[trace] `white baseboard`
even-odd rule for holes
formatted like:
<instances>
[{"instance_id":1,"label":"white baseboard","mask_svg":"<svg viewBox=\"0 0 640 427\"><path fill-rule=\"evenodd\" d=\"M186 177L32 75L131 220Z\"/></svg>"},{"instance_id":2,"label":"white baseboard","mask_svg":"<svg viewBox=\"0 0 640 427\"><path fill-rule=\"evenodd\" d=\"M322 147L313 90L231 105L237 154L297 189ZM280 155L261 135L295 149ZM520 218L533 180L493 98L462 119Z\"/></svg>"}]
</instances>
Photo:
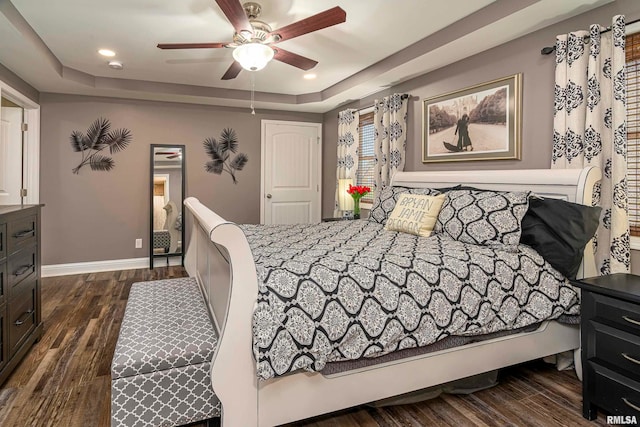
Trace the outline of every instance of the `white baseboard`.
<instances>
[{"instance_id":1,"label":"white baseboard","mask_svg":"<svg viewBox=\"0 0 640 427\"><path fill-rule=\"evenodd\" d=\"M91 273L123 270L149 268L149 257L142 258L123 259L113 260L61 264L47 265L42 265L41 274L42 277L48 277ZM168 265L173 266L181 265L181 257L171 257ZM154 263L156 267L166 266L166 259L162 258L157 258Z\"/></svg>"}]
</instances>

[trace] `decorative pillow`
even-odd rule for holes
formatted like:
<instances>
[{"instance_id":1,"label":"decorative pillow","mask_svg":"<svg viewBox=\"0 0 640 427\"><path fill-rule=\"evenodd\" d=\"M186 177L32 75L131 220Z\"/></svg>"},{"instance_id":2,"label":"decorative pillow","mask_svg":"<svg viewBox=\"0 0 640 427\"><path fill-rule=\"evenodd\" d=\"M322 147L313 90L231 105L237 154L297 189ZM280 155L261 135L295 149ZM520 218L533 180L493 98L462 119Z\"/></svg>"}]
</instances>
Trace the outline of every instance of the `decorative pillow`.
<instances>
[{"instance_id":1,"label":"decorative pillow","mask_svg":"<svg viewBox=\"0 0 640 427\"><path fill-rule=\"evenodd\" d=\"M451 188L434 189L432 188L411 188L399 186L386 186L377 192L369 216L369 220L375 222L382 224L386 224L387 219L393 210L400 195L405 193L435 196L444 193Z\"/></svg>"},{"instance_id":2,"label":"decorative pillow","mask_svg":"<svg viewBox=\"0 0 640 427\"><path fill-rule=\"evenodd\" d=\"M532 197L529 203L529 208L522 222L522 233L520 242L533 248L552 266L566 277L574 280L582 260L585 246L594 235L599 225L601 208L577 204L558 199L544 199Z\"/></svg>"},{"instance_id":3,"label":"decorative pillow","mask_svg":"<svg viewBox=\"0 0 640 427\"><path fill-rule=\"evenodd\" d=\"M437 196L431 196L405 193L400 195L394 209L386 222L385 227L386 230L404 232L424 237L430 236L433 230L437 217L445 198L444 194Z\"/></svg>"},{"instance_id":4,"label":"decorative pillow","mask_svg":"<svg viewBox=\"0 0 640 427\"><path fill-rule=\"evenodd\" d=\"M480 245L506 245L508 250L515 250L519 243L522 229L521 222L527 211L528 207L529 192L502 192L486 190L454 190L447 193L446 198L438 217L435 229L437 233L443 232L458 241Z\"/></svg>"}]
</instances>

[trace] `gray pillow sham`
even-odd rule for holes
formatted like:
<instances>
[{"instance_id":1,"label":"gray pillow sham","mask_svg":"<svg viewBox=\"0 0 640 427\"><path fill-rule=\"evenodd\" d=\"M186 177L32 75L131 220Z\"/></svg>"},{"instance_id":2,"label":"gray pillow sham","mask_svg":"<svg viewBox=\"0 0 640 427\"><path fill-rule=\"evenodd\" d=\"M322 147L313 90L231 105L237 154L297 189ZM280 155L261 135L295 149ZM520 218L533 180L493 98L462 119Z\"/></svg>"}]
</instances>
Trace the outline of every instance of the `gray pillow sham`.
<instances>
[{"instance_id":1,"label":"gray pillow sham","mask_svg":"<svg viewBox=\"0 0 640 427\"><path fill-rule=\"evenodd\" d=\"M522 231L522 220L526 213L529 205L529 192L500 192L496 191L464 189L449 191L437 219L434 232L443 233L458 241L480 245L504 245L506 250L516 250L519 243Z\"/></svg>"}]
</instances>

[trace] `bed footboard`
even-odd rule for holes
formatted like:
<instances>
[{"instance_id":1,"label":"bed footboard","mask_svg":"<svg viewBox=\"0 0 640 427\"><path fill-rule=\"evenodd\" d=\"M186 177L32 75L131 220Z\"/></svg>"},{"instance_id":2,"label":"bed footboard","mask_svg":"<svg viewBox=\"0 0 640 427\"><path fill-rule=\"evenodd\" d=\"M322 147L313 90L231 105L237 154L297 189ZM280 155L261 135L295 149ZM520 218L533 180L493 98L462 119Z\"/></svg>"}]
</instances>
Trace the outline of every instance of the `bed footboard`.
<instances>
[{"instance_id":1,"label":"bed footboard","mask_svg":"<svg viewBox=\"0 0 640 427\"><path fill-rule=\"evenodd\" d=\"M239 426L256 426L258 422L258 400L257 377L255 373L255 364L252 354L252 315L258 292L255 266L249 245L243 232L236 224L226 221L200 203L196 198L191 197L184 200L187 211L186 225L191 230L189 242L185 255L185 267L190 276L195 277L200 285L209 310L219 334L218 346L212 361L212 385L223 406L222 421L224 425Z\"/></svg>"}]
</instances>

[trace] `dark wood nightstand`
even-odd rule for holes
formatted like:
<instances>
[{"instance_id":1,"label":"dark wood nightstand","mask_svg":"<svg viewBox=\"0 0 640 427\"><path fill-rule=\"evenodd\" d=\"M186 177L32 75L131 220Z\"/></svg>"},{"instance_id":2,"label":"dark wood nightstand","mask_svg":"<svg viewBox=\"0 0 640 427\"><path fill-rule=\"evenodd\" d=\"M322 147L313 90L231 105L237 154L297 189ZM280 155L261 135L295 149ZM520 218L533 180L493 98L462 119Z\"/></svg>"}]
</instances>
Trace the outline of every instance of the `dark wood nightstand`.
<instances>
[{"instance_id":1,"label":"dark wood nightstand","mask_svg":"<svg viewBox=\"0 0 640 427\"><path fill-rule=\"evenodd\" d=\"M581 316L581 354L583 373L583 416L591 421L597 417L597 410L601 408L612 415L623 416L634 416L640 421L640 276L628 274L613 274L599 277L577 280L572 283L582 289Z\"/></svg>"},{"instance_id":2,"label":"dark wood nightstand","mask_svg":"<svg viewBox=\"0 0 640 427\"><path fill-rule=\"evenodd\" d=\"M322 222L328 222L339 221L351 219L353 218L334 217L330 217L332 218L324 218L323 217Z\"/></svg>"}]
</instances>

